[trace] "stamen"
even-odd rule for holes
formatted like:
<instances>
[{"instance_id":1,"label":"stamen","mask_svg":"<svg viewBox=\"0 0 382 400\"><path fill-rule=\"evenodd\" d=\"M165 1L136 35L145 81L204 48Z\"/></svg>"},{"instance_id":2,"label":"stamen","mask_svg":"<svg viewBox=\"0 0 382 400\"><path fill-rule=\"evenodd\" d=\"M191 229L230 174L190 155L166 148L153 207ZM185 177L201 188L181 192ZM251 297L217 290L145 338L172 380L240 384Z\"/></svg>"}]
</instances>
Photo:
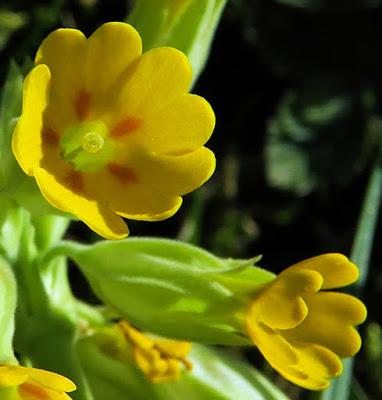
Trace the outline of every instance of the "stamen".
<instances>
[{"instance_id":1,"label":"stamen","mask_svg":"<svg viewBox=\"0 0 382 400\"><path fill-rule=\"evenodd\" d=\"M75 98L75 110L77 115L80 120L84 120L88 117L90 109L90 102L91 98L90 94L86 91L84 90L80 90L77 94Z\"/></svg>"},{"instance_id":2,"label":"stamen","mask_svg":"<svg viewBox=\"0 0 382 400\"><path fill-rule=\"evenodd\" d=\"M138 178L136 174L132 169L125 167L119 165L115 163L108 163L108 168L111 174L115 176L119 181L125 184L128 183L136 183L138 182Z\"/></svg>"},{"instance_id":3,"label":"stamen","mask_svg":"<svg viewBox=\"0 0 382 400\"><path fill-rule=\"evenodd\" d=\"M118 123L110 132L110 136L113 137L120 137L134 132L135 131L141 126L142 122L140 119L132 117L127 117Z\"/></svg>"},{"instance_id":4,"label":"stamen","mask_svg":"<svg viewBox=\"0 0 382 400\"><path fill-rule=\"evenodd\" d=\"M150 338L132 326L127 321L121 320L118 325L127 340L132 347L134 360L139 368L143 372L147 379L154 383L179 380L182 364L189 372L192 368L192 363L185 358L191 349L191 344L187 342L177 341L169 339L155 338Z\"/></svg>"},{"instance_id":5,"label":"stamen","mask_svg":"<svg viewBox=\"0 0 382 400\"><path fill-rule=\"evenodd\" d=\"M88 132L83 136L81 145L82 145L83 150L84 150L88 153L92 154L96 154L101 151L104 145L105 140L104 140L103 136L95 132Z\"/></svg>"}]
</instances>

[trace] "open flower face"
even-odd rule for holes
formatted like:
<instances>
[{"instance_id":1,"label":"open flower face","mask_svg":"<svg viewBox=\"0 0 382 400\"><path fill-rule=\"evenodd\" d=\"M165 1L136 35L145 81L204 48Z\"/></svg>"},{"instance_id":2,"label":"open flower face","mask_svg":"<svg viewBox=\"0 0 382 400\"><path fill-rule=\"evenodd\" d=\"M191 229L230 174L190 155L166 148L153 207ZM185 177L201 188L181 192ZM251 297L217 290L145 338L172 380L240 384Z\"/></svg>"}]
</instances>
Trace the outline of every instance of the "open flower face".
<instances>
[{"instance_id":1,"label":"open flower face","mask_svg":"<svg viewBox=\"0 0 382 400\"><path fill-rule=\"evenodd\" d=\"M197 188L211 176L216 165L213 153L203 146L209 138L214 128L214 114L209 104L201 97L187 93L191 80L191 69L187 56L173 48L157 48L142 54L141 40L134 28L125 23L114 22L104 24L87 39L80 31L72 29L57 29L45 39L39 49L35 61L37 65L26 78L24 85L23 111L14 132L13 149L21 168L30 176L34 176L43 195L56 208L74 214L103 237L111 239L124 238L129 232L122 218L152 221L168 218L178 210L182 201L181 196Z\"/></svg>"},{"instance_id":2,"label":"open flower face","mask_svg":"<svg viewBox=\"0 0 382 400\"><path fill-rule=\"evenodd\" d=\"M340 358L354 356L361 346L361 339L354 326L363 322L366 317L366 309L362 302L350 295L326 290L342 287L353 283L358 277L358 268L344 256L339 254L326 254L305 260L286 269L275 280L268 284L256 295L246 316L248 334L270 364L287 379L305 388L313 390L322 390L330 384L329 379L342 373L342 363Z\"/></svg>"},{"instance_id":3,"label":"open flower face","mask_svg":"<svg viewBox=\"0 0 382 400\"><path fill-rule=\"evenodd\" d=\"M0 365L0 388L14 388L17 394L16 399L25 400L68 400L72 399L65 393L74 391L76 387L72 381L62 376L52 372L34 368L30 368L14 365Z\"/></svg>"}]
</instances>

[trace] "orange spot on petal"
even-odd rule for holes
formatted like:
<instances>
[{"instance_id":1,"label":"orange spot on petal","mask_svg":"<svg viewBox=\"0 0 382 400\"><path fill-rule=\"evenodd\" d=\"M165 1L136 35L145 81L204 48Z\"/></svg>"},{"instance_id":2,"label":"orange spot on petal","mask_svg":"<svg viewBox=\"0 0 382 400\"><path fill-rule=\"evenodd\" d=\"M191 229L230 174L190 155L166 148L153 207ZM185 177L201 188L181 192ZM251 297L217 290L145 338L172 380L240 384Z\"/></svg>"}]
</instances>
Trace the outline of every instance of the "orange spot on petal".
<instances>
[{"instance_id":1,"label":"orange spot on petal","mask_svg":"<svg viewBox=\"0 0 382 400\"><path fill-rule=\"evenodd\" d=\"M138 179L136 173L132 169L113 163L108 163L108 168L111 174L121 182L125 184L128 183L134 183L138 182Z\"/></svg>"},{"instance_id":2,"label":"orange spot on petal","mask_svg":"<svg viewBox=\"0 0 382 400\"><path fill-rule=\"evenodd\" d=\"M77 115L80 120L83 120L87 118L89 114L90 108L91 95L86 91L84 90L80 90L77 94L75 98L75 110Z\"/></svg>"},{"instance_id":3,"label":"orange spot on petal","mask_svg":"<svg viewBox=\"0 0 382 400\"><path fill-rule=\"evenodd\" d=\"M132 117L127 117L118 123L110 132L110 136L115 137L119 137L132 133L137 130L141 126L142 122L140 119Z\"/></svg>"},{"instance_id":4,"label":"orange spot on petal","mask_svg":"<svg viewBox=\"0 0 382 400\"><path fill-rule=\"evenodd\" d=\"M58 145L59 141L59 137L58 133L53 130L52 129L47 127L43 127L42 132L42 141L44 144L53 145Z\"/></svg>"},{"instance_id":5,"label":"orange spot on petal","mask_svg":"<svg viewBox=\"0 0 382 400\"><path fill-rule=\"evenodd\" d=\"M76 171L72 171L66 176L64 180L65 182L73 192L77 193L81 193L85 190L84 189L83 177L81 173Z\"/></svg>"},{"instance_id":6,"label":"orange spot on petal","mask_svg":"<svg viewBox=\"0 0 382 400\"><path fill-rule=\"evenodd\" d=\"M41 385L35 384L29 382L25 382L19 386L18 390L21 397L22 398L41 400L49 400L52 398L49 394Z\"/></svg>"}]
</instances>

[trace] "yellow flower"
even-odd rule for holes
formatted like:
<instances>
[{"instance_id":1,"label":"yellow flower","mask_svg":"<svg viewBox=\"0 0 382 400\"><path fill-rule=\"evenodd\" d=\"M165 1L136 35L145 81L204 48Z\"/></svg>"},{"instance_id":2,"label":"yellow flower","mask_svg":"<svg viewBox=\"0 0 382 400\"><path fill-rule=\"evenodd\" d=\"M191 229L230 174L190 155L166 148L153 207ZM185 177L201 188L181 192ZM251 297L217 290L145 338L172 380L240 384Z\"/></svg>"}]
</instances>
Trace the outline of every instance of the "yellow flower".
<instances>
[{"instance_id":1,"label":"yellow flower","mask_svg":"<svg viewBox=\"0 0 382 400\"><path fill-rule=\"evenodd\" d=\"M326 254L305 260L286 269L274 280L263 288L255 297L246 315L246 322L248 334L267 360L282 376L298 385L311 390L321 390L329 386L329 379L338 376L342 371L341 358L355 355L361 347L361 339L354 326L363 322L366 317L366 309L362 302L350 295L326 290L347 286L358 279L358 268L344 256L339 254Z\"/></svg>"},{"instance_id":2,"label":"yellow flower","mask_svg":"<svg viewBox=\"0 0 382 400\"><path fill-rule=\"evenodd\" d=\"M56 208L74 214L100 235L110 239L124 238L128 233L128 228L121 217L150 221L161 220L172 216L180 207L183 195L196 189L212 175L215 167L214 154L203 146L209 138L214 128L214 114L208 102L198 96L187 93L191 82L191 69L187 56L173 48L155 48L141 55L141 39L134 28L125 23L111 22L103 25L87 39L80 31L73 29L59 29L53 32L42 42L35 59L36 65L24 82L23 110L13 135L13 151L24 173L34 177L44 197Z\"/></svg>"},{"instance_id":3,"label":"yellow flower","mask_svg":"<svg viewBox=\"0 0 382 400\"><path fill-rule=\"evenodd\" d=\"M144 334L125 321L120 321L119 326L125 338L133 349L133 355L135 362L139 368L151 382L156 383L172 381L179 379L182 365L188 370L192 370L192 364L185 358L191 349L191 344L187 342L173 340L156 337L152 338Z\"/></svg>"},{"instance_id":4,"label":"yellow flower","mask_svg":"<svg viewBox=\"0 0 382 400\"><path fill-rule=\"evenodd\" d=\"M39 369L26 367L15 365L0 365L0 389L2 388L15 389L18 395L17 399L24 400L70 400L70 397L65 393L76 390L76 387L74 383L68 379L55 373Z\"/></svg>"}]
</instances>

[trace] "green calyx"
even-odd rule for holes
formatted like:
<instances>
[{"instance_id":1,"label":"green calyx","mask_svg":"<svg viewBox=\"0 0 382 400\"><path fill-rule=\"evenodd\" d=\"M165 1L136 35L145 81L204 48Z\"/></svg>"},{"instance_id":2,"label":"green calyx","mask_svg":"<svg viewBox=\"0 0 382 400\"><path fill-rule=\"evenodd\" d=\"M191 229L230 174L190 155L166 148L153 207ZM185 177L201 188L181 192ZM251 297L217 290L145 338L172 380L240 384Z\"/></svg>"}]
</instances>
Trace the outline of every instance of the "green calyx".
<instances>
[{"instance_id":1,"label":"green calyx","mask_svg":"<svg viewBox=\"0 0 382 400\"><path fill-rule=\"evenodd\" d=\"M101 121L91 121L89 122L84 122L66 129L60 141L61 153L62 157L74 167L77 171L86 172L95 172L99 170L114 158L115 142L107 136L108 130L105 124Z\"/></svg>"}]
</instances>

